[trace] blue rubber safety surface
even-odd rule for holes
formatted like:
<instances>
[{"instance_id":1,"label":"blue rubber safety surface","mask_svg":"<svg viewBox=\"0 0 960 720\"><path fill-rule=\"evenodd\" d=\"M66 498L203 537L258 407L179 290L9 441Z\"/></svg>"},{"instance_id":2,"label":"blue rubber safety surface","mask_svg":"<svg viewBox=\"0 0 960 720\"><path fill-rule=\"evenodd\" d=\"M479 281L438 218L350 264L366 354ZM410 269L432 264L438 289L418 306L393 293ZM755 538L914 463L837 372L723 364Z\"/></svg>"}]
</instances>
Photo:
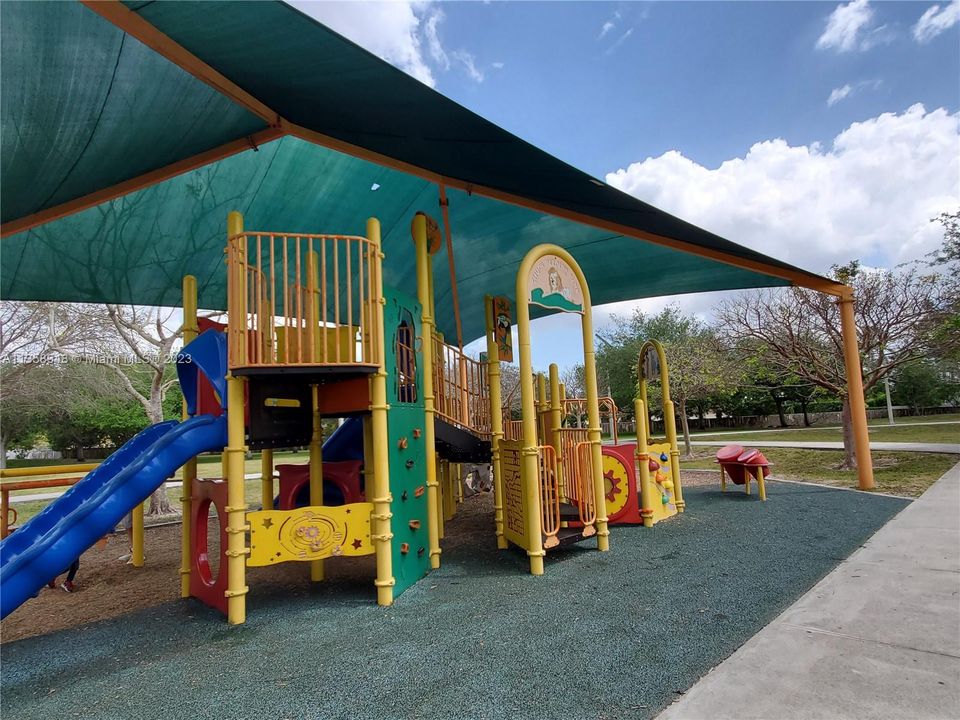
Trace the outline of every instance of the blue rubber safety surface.
<instances>
[{"instance_id":1,"label":"blue rubber safety surface","mask_svg":"<svg viewBox=\"0 0 960 720\"><path fill-rule=\"evenodd\" d=\"M497 551L491 531L479 545L451 547L443 556L444 567L401 595L392 608L378 608L370 579L336 582L279 595L263 583L251 585L246 626L233 627L194 601L171 603L116 619L4 645L0 680L5 716L23 718L341 718L345 720L407 718L562 718L566 720L652 717L805 592L909 502L901 499L805 485L768 482L768 502L707 486L687 489L688 512L652 529L613 527L610 552L601 554L585 544L549 554L542 578L528 575L526 555L516 550ZM471 497L462 508L463 516L447 527L449 537L470 522L490 523L488 499ZM763 692L763 677L756 678L756 692Z\"/></svg>"}]
</instances>

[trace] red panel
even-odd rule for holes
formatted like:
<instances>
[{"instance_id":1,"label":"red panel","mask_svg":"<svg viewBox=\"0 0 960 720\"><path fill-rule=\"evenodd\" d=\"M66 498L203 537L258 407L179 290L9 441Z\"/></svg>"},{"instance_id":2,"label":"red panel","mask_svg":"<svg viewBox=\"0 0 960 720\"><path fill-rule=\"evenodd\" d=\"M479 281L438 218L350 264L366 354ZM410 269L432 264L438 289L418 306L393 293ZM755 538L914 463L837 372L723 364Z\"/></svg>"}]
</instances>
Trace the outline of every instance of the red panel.
<instances>
[{"instance_id":1,"label":"red panel","mask_svg":"<svg viewBox=\"0 0 960 720\"><path fill-rule=\"evenodd\" d=\"M616 445L602 445L602 454L614 457L621 461L626 466L628 497L625 506L618 512L607 519L610 524L642 524L642 520L640 504L640 496L638 490L635 455L637 447L636 443L627 443Z\"/></svg>"},{"instance_id":2,"label":"red panel","mask_svg":"<svg viewBox=\"0 0 960 720\"><path fill-rule=\"evenodd\" d=\"M345 504L363 502L365 498L360 486L362 461L323 462L323 480L325 485L329 483L337 486L343 496ZM278 510L290 510L295 508L297 496L303 487L309 483L309 464L283 464L277 466L279 478Z\"/></svg>"},{"instance_id":3,"label":"red panel","mask_svg":"<svg viewBox=\"0 0 960 720\"><path fill-rule=\"evenodd\" d=\"M197 414L210 414L216 416L221 416L223 410L211 384L202 374L198 372ZM223 332L227 331L227 325L207 318L198 317L198 328L201 333L209 329L213 329ZM244 384L244 410L245 426L249 427L249 384ZM256 342L256 332L251 332L247 343L252 344Z\"/></svg>"},{"instance_id":4,"label":"red panel","mask_svg":"<svg viewBox=\"0 0 960 720\"><path fill-rule=\"evenodd\" d=\"M208 606L227 614L227 600L224 594L227 588L227 518L224 509L227 505L227 482L220 479L194 479L191 500L191 555L190 594ZM208 556L209 508L213 506L218 517L220 529L219 536L220 555L217 577L212 577Z\"/></svg>"},{"instance_id":5,"label":"red panel","mask_svg":"<svg viewBox=\"0 0 960 720\"><path fill-rule=\"evenodd\" d=\"M370 411L370 403L369 380L365 377L360 377L328 384L324 386L318 401L319 409L322 415L340 417L354 413Z\"/></svg>"},{"instance_id":6,"label":"red panel","mask_svg":"<svg viewBox=\"0 0 960 720\"><path fill-rule=\"evenodd\" d=\"M198 373L197 414L209 414L217 416L221 415L223 410L216 398L214 390L211 384L202 373ZM203 332L209 329L215 329L219 331L226 331L227 325L216 322L207 318L197 318L199 332Z\"/></svg>"}]
</instances>

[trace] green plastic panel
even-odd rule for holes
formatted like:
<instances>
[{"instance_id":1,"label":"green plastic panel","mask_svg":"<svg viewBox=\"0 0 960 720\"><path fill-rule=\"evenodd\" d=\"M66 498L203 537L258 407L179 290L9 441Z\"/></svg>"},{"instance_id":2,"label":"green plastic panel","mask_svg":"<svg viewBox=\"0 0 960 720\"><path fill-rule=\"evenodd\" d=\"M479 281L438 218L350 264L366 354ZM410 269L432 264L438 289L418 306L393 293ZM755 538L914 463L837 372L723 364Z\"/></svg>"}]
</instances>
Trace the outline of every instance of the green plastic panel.
<instances>
[{"instance_id":1,"label":"green plastic panel","mask_svg":"<svg viewBox=\"0 0 960 720\"><path fill-rule=\"evenodd\" d=\"M430 570L429 557L426 481L426 455L424 441L425 416L422 393L422 353L416 352L416 386L418 391L415 402L400 402L398 392L396 337L397 328L403 322L412 323L415 338L420 332L420 306L412 298L385 286L384 324L386 345L385 362L388 373L387 394L390 407L388 423L390 486L392 495L393 571L396 583L394 593L398 595L427 574Z\"/></svg>"}]
</instances>

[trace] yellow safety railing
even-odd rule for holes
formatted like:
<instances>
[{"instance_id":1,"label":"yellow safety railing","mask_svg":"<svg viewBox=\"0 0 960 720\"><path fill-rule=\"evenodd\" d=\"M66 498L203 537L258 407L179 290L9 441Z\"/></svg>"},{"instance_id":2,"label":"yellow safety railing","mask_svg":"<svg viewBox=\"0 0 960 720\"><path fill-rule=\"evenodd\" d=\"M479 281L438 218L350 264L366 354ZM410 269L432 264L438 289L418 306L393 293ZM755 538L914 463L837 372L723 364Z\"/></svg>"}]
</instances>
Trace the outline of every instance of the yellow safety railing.
<instances>
[{"instance_id":1,"label":"yellow safety railing","mask_svg":"<svg viewBox=\"0 0 960 720\"><path fill-rule=\"evenodd\" d=\"M509 419L509 414L505 414L503 422L504 434L504 439L509 440L518 440L522 439L522 420L513 420Z\"/></svg>"},{"instance_id":2,"label":"yellow safety railing","mask_svg":"<svg viewBox=\"0 0 960 720\"><path fill-rule=\"evenodd\" d=\"M489 437L491 430L488 383L486 364L469 357L458 348L444 343L441 336L434 334L433 387L436 413L448 422L483 437Z\"/></svg>"},{"instance_id":3,"label":"yellow safety railing","mask_svg":"<svg viewBox=\"0 0 960 720\"><path fill-rule=\"evenodd\" d=\"M538 460L540 495L541 529L544 539L544 547L549 548L560 544L557 537L560 527L560 508L559 479L556 453L553 447L549 445L539 446Z\"/></svg>"},{"instance_id":4,"label":"yellow safety railing","mask_svg":"<svg viewBox=\"0 0 960 720\"><path fill-rule=\"evenodd\" d=\"M58 466L36 466L32 467L0 469L0 478L20 478L53 475L59 475L81 473L79 476L67 478L54 478L35 480L10 481L0 483L0 540L8 535L18 519L18 512L10 505L10 492L19 490L40 489L67 487L71 486L83 479L84 474L97 468L100 463L89 463Z\"/></svg>"},{"instance_id":5,"label":"yellow safety railing","mask_svg":"<svg viewBox=\"0 0 960 720\"><path fill-rule=\"evenodd\" d=\"M580 519L587 527L596 521L596 507L590 451L591 444L588 437L588 430L579 428L560 428L558 433L563 477L563 483L566 500L578 508Z\"/></svg>"},{"instance_id":6,"label":"yellow safety railing","mask_svg":"<svg viewBox=\"0 0 960 720\"><path fill-rule=\"evenodd\" d=\"M373 331L375 306L382 294L378 249L368 238L357 236L278 233L247 231L228 238L228 306L230 311L229 363L231 368L283 366L378 366L382 353Z\"/></svg>"},{"instance_id":7,"label":"yellow safety railing","mask_svg":"<svg viewBox=\"0 0 960 720\"><path fill-rule=\"evenodd\" d=\"M610 422L612 439L614 444L618 444L618 409L614 400L610 396L598 397L598 403L601 421L606 417ZM587 418L587 402L585 398L567 398L563 400L563 409L564 415L568 417L572 416L579 420Z\"/></svg>"}]
</instances>

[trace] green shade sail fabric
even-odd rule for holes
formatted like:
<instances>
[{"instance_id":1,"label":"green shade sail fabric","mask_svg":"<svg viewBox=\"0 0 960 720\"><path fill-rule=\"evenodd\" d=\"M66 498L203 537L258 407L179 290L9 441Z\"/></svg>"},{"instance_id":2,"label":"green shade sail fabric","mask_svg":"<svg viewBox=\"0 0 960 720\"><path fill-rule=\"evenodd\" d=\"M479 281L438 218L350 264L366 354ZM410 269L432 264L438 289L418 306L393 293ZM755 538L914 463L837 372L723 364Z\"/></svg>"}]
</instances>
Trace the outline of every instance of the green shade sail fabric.
<instances>
[{"instance_id":1,"label":"green shade sail fabric","mask_svg":"<svg viewBox=\"0 0 960 720\"><path fill-rule=\"evenodd\" d=\"M0 240L0 294L3 298L179 305L181 277L188 273L198 276L201 307L225 308L224 244L227 212L241 210L250 230L362 234L367 216L379 217L383 226L386 282L409 294L416 293L410 221L418 209L441 219L436 183L288 136L100 205ZM468 111L281 2L127 2L130 9L290 122L325 136L459 182L509 194L535 207L549 206L742 259L822 279L706 232L595 180ZM0 105L3 190L0 205L3 223L28 216L260 131L268 124L80 4L0 2ZM460 190L447 189L465 340L483 334L482 295L513 295L514 275L525 252L538 243L552 242L567 248L584 268L595 304L660 295L789 284L786 280ZM455 332L445 250L434 259L439 326L451 337Z\"/></svg>"}]
</instances>

